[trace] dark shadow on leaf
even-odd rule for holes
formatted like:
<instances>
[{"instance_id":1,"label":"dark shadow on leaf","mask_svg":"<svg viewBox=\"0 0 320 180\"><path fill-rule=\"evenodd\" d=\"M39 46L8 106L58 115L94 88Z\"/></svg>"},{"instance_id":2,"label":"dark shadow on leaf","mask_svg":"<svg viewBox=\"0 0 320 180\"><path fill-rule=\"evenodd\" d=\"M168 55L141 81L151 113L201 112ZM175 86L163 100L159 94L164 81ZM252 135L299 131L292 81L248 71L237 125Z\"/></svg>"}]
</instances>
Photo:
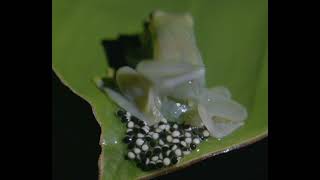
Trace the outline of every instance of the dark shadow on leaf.
<instances>
[{"instance_id":1,"label":"dark shadow on leaf","mask_svg":"<svg viewBox=\"0 0 320 180\"><path fill-rule=\"evenodd\" d=\"M152 48L150 32L148 30L148 23L145 21L143 33L130 35L125 35L121 34L117 39L106 39L102 40L102 43L108 65L116 71L123 66L129 66L135 68L138 63L142 60L151 59L153 54L152 53Z\"/></svg>"},{"instance_id":2,"label":"dark shadow on leaf","mask_svg":"<svg viewBox=\"0 0 320 180\"><path fill-rule=\"evenodd\" d=\"M140 61L144 60L148 60L152 59L153 55L153 50L151 38L151 34L148 29L148 22L144 22L144 26L142 33L140 33L129 35L121 34L115 39L103 39L101 42L105 55L107 63L112 69L116 72L120 67L127 66L135 68ZM107 87L117 91L119 90L116 84L115 77L106 76L101 78L103 84L97 84L100 90L104 91L104 88Z\"/></svg>"},{"instance_id":3,"label":"dark shadow on leaf","mask_svg":"<svg viewBox=\"0 0 320 180\"><path fill-rule=\"evenodd\" d=\"M103 83L103 87L108 87L115 90L118 90L118 88L114 79L112 78L103 77L102 79L101 79Z\"/></svg>"}]
</instances>

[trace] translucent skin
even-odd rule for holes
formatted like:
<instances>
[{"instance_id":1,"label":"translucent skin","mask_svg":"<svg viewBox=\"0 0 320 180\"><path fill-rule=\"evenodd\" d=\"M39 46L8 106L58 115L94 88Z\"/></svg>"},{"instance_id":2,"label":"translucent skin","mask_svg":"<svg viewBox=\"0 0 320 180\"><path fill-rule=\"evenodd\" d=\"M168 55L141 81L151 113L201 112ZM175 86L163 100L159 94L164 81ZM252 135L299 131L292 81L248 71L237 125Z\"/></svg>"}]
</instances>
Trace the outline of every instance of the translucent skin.
<instances>
[{"instance_id":1,"label":"translucent skin","mask_svg":"<svg viewBox=\"0 0 320 180\"><path fill-rule=\"evenodd\" d=\"M167 13L160 11L156 11L151 14L149 25L149 30L152 37L154 56L152 61L143 61L138 64L137 71L143 74L152 80L155 84L160 94L165 95L177 96L178 99L189 98L199 92L201 88L205 87L205 69L201 55L197 47L193 27L193 20L191 15L187 13ZM170 92L175 88L179 88L179 94L174 95Z\"/></svg>"},{"instance_id":2,"label":"translucent skin","mask_svg":"<svg viewBox=\"0 0 320 180\"><path fill-rule=\"evenodd\" d=\"M183 14L179 14L167 13L160 11L156 11L152 14L149 29L151 31L155 48L154 49L154 59L164 61L175 61L189 63L193 65L202 66L204 65L199 51L196 44L196 40L194 35L193 24L193 20L191 15L187 13Z\"/></svg>"},{"instance_id":3,"label":"translucent skin","mask_svg":"<svg viewBox=\"0 0 320 180\"><path fill-rule=\"evenodd\" d=\"M192 16L188 14L178 14L166 13L161 11L157 11L152 14L149 28L152 35L154 46L154 59L153 63L155 67L145 65L144 68L150 71L158 69L163 70L163 74L160 73L156 74L149 73L147 76L155 80L155 84L159 84L160 93L179 99L187 99L193 101L197 104L195 109L199 114L190 120L196 122L195 119L201 119L203 124L207 127L211 135L216 137L221 138L229 134L242 125L244 120L247 118L247 113L245 108L231 99L231 94L227 88L220 87L207 89L205 85L205 71L204 64L196 44L193 27L193 21ZM179 106L171 109L179 110ZM146 70L141 71L146 73Z\"/></svg>"},{"instance_id":4,"label":"translucent skin","mask_svg":"<svg viewBox=\"0 0 320 180\"><path fill-rule=\"evenodd\" d=\"M128 101L116 95L114 97L120 101L126 110L132 109L134 114L144 117L145 121L150 125L157 123L165 116L165 118L174 119L173 121L183 121L193 125L200 126L205 125L213 137L222 138L244 124L243 122L247 117L246 109L240 104L231 99L231 94L228 89L223 87L207 88L205 84L205 68L199 51L196 44L193 28L193 22L192 17L188 14L174 14L157 11L152 14L150 19L149 28L152 38L154 53L153 59L142 61L137 65L136 70L128 67L123 67L118 70L116 77L119 88Z\"/></svg>"}]
</instances>

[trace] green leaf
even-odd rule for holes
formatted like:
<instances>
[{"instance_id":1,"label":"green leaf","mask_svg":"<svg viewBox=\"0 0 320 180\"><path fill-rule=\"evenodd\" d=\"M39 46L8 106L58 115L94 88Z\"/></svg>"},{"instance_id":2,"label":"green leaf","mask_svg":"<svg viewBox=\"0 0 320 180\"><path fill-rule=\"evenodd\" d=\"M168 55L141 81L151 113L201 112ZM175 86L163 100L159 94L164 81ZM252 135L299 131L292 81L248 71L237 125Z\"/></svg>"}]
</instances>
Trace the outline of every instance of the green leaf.
<instances>
[{"instance_id":1,"label":"green leaf","mask_svg":"<svg viewBox=\"0 0 320 180\"><path fill-rule=\"evenodd\" d=\"M64 84L81 97L88 101L91 105L95 116L101 126L102 133L101 138L102 152L100 164L102 164L100 178L101 180L122 179L135 179L155 176L181 168L203 159L256 141L267 135L268 129L268 85L267 80L268 63L267 0L232 0L228 1L216 0L184 1L159 0L149 1L145 0L141 1L95 0L88 1L84 0L53 0L53 69ZM108 65L102 44L103 39L115 39L121 34L134 34L143 32L142 21L155 9L171 12L190 12L194 18L197 44L207 69L206 73L207 87L223 85L231 91L233 99L245 106L248 111L248 118L243 126L230 135L219 141L212 139L201 144L199 152L195 152L183 158L178 165L163 170L152 172L142 172L131 162L124 160L125 147L121 142L125 129L114 114L117 107L108 97L97 88L94 82L94 78L105 76L108 72Z\"/></svg>"}]
</instances>

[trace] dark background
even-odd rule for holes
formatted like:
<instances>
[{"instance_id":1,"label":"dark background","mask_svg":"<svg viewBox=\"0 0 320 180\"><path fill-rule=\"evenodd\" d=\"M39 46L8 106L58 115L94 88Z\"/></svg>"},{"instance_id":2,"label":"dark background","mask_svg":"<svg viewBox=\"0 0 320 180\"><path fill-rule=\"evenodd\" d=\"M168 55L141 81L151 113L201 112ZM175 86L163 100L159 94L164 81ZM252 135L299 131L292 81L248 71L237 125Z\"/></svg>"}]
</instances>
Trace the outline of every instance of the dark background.
<instances>
[{"instance_id":1,"label":"dark background","mask_svg":"<svg viewBox=\"0 0 320 180\"><path fill-rule=\"evenodd\" d=\"M52 131L52 166L53 180L98 180L98 168L97 163L100 152L99 142L100 128L93 115L89 104L70 91L67 87L63 85L52 71ZM174 179L179 178L192 179L204 177L209 177L209 179L224 180L244 179L247 180L264 180L268 179L268 147L268 140L265 139L256 143L240 149L208 159L174 173L159 177L158 179Z\"/></svg>"}]
</instances>

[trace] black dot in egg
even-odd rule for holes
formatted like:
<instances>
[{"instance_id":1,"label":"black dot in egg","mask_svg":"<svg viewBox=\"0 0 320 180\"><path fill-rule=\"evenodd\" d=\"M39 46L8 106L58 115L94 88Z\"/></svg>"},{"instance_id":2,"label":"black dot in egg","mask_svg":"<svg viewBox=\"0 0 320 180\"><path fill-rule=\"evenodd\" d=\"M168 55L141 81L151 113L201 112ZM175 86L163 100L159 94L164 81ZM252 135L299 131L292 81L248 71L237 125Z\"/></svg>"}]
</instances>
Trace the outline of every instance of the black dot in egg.
<instances>
[{"instance_id":1,"label":"black dot in egg","mask_svg":"<svg viewBox=\"0 0 320 180\"><path fill-rule=\"evenodd\" d=\"M154 147L154 154L157 155L161 153L162 152L160 147L156 147L155 149Z\"/></svg>"},{"instance_id":2,"label":"black dot in egg","mask_svg":"<svg viewBox=\"0 0 320 180\"><path fill-rule=\"evenodd\" d=\"M131 121L132 121L136 124L138 124L139 119L137 117L133 116L131 116Z\"/></svg>"},{"instance_id":3,"label":"black dot in egg","mask_svg":"<svg viewBox=\"0 0 320 180\"><path fill-rule=\"evenodd\" d=\"M189 148L185 147L182 147L181 150L184 151L189 151Z\"/></svg>"},{"instance_id":4,"label":"black dot in egg","mask_svg":"<svg viewBox=\"0 0 320 180\"><path fill-rule=\"evenodd\" d=\"M156 141L155 140L151 140L149 143L149 144L151 147L155 147L156 145Z\"/></svg>"},{"instance_id":5,"label":"black dot in egg","mask_svg":"<svg viewBox=\"0 0 320 180\"><path fill-rule=\"evenodd\" d=\"M206 139L203 135L199 135L199 137L202 141Z\"/></svg>"},{"instance_id":6,"label":"black dot in egg","mask_svg":"<svg viewBox=\"0 0 320 180\"><path fill-rule=\"evenodd\" d=\"M191 131L193 135L198 135L198 133L199 133L197 128L193 128L195 129L191 129L193 130Z\"/></svg>"},{"instance_id":7,"label":"black dot in egg","mask_svg":"<svg viewBox=\"0 0 320 180\"><path fill-rule=\"evenodd\" d=\"M171 121L170 121L167 123L171 126L173 126L175 123Z\"/></svg>"},{"instance_id":8,"label":"black dot in egg","mask_svg":"<svg viewBox=\"0 0 320 180\"><path fill-rule=\"evenodd\" d=\"M139 133L140 130L138 130L140 129L135 127L134 126L133 131L135 134Z\"/></svg>"},{"instance_id":9,"label":"black dot in egg","mask_svg":"<svg viewBox=\"0 0 320 180\"><path fill-rule=\"evenodd\" d=\"M198 128L198 132L202 133L205 129L206 128L200 127Z\"/></svg>"},{"instance_id":10,"label":"black dot in egg","mask_svg":"<svg viewBox=\"0 0 320 180\"><path fill-rule=\"evenodd\" d=\"M193 151L194 150L196 149L196 144L192 143L191 142L190 147Z\"/></svg>"},{"instance_id":11,"label":"black dot in egg","mask_svg":"<svg viewBox=\"0 0 320 180\"><path fill-rule=\"evenodd\" d=\"M169 154L169 157L170 159L176 156L175 152L173 151L172 150Z\"/></svg>"},{"instance_id":12,"label":"black dot in egg","mask_svg":"<svg viewBox=\"0 0 320 180\"><path fill-rule=\"evenodd\" d=\"M121 117L126 115L126 112L122 110L118 110L117 112L117 116Z\"/></svg>"},{"instance_id":13,"label":"black dot in egg","mask_svg":"<svg viewBox=\"0 0 320 180\"><path fill-rule=\"evenodd\" d=\"M139 133L146 134L147 134L146 130L141 128L140 130L139 128Z\"/></svg>"},{"instance_id":14,"label":"black dot in egg","mask_svg":"<svg viewBox=\"0 0 320 180\"><path fill-rule=\"evenodd\" d=\"M123 142L127 144L128 144L135 141L137 139L133 136L126 136L125 138L124 136Z\"/></svg>"},{"instance_id":15,"label":"black dot in egg","mask_svg":"<svg viewBox=\"0 0 320 180\"><path fill-rule=\"evenodd\" d=\"M155 127L151 126L150 128L149 126L149 132L154 132L155 131Z\"/></svg>"},{"instance_id":16,"label":"black dot in egg","mask_svg":"<svg viewBox=\"0 0 320 180\"><path fill-rule=\"evenodd\" d=\"M162 122L160 122L159 121L158 126L164 125L166 123Z\"/></svg>"},{"instance_id":17,"label":"black dot in egg","mask_svg":"<svg viewBox=\"0 0 320 180\"><path fill-rule=\"evenodd\" d=\"M146 123L144 121L140 120L138 120L137 123L140 127L142 127L146 125Z\"/></svg>"},{"instance_id":18,"label":"black dot in egg","mask_svg":"<svg viewBox=\"0 0 320 180\"><path fill-rule=\"evenodd\" d=\"M146 152L146 157L149 158L153 155L152 150L151 152L150 150Z\"/></svg>"},{"instance_id":19,"label":"black dot in egg","mask_svg":"<svg viewBox=\"0 0 320 180\"><path fill-rule=\"evenodd\" d=\"M170 150L176 149L177 144L176 146L176 144L172 144L172 146L171 144L169 148L172 149Z\"/></svg>"},{"instance_id":20,"label":"black dot in egg","mask_svg":"<svg viewBox=\"0 0 320 180\"><path fill-rule=\"evenodd\" d=\"M156 168L156 164L152 162L151 161L148 165L150 170L154 170Z\"/></svg>"},{"instance_id":21,"label":"black dot in egg","mask_svg":"<svg viewBox=\"0 0 320 180\"><path fill-rule=\"evenodd\" d=\"M142 152L139 154L141 161L145 162L143 161L145 161L147 157L146 158L146 153Z\"/></svg>"},{"instance_id":22,"label":"black dot in egg","mask_svg":"<svg viewBox=\"0 0 320 180\"><path fill-rule=\"evenodd\" d=\"M191 126L187 124L183 124L182 127L183 129L187 129L191 128Z\"/></svg>"},{"instance_id":23,"label":"black dot in egg","mask_svg":"<svg viewBox=\"0 0 320 180\"><path fill-rule=\"evenodd\" d=\"M128 121L127 117L123 116L125 117L121 117L121 122L123 123L127 123L129 120Z\"/></svg>"},{"instance_id":24,"label":"black dot in egg","mask_svg":"<svg viewBox=\"0 0 320 180\"><path fill-rule=\"evenodd\" d=\"M151 136L146 136L145 139L148 143L149 142L153 140Z\"/></svg>"},{"instance_id":25,"label":"black dot in egg","mask_svg":"<svg viewBox=\"0 0 320 180\"><path fill-rule=\"evenodd\" d=\"M132 131L130 131L125 134L128 136L133 136L135 133Z\"/></svg>"},{"instance_id":26,"label":"black dot in egg","mask_svg":"<svg viewBox=\"0 0 320 180\"><path fill-rule=\"evenodd\" d=\"M147 161L149 161L148 158L145 158L140 161L144 164L147 164Z\"/></svg>"},{"instance_id":27,"label":"black dot in egg","mask_svg":"<svg viewBox=\"0 0 320 180\"><path fill-rule=\"evenodd\" d=\"M184 147L182 144L179 143L175 145L179 146L178 147L179 149L180 147L180 149Z\"/></svg>"},{"instance_id":28,"label":"black dot in egg","mask_svg":"<svg viewBox=\"0 0 320 180\"><path fill-rule=\"evenodd\" d=\"M167 133L163 131L159 133L159 137L162 139L165 139L167 135Z\"/></svg>"},{"instance_id":29,"label":"black dot in egg","mask_svg":"<svg viewBox=\"0 0 320 180\"><path fill-rule=\"evenodd\" d=\"M176 156L174 157L172 157L171 162L173 164L177 164L178 161Z\"/></svg>"},{"instance_id":30,"label":"black dot in egg","mask_svg":"<svg viewBox=\"0 0 320 180\"><path fill-rule=\"evenodd\" d=\"M159 169L163 167L163 163L159 162L160 163L156 163L156 167Z\"/></svg>"},{"instance_id":31,"label":"black dot in egg","mask_svg":"<svg viewBox=\"0 0 320 180\"><path fill-rule=\"evenodd\" d=\"M163 146L162 149L162 153L166 154L164 153L166 152L170 149L169 146Z\"/></svg>"}]
</instances>

